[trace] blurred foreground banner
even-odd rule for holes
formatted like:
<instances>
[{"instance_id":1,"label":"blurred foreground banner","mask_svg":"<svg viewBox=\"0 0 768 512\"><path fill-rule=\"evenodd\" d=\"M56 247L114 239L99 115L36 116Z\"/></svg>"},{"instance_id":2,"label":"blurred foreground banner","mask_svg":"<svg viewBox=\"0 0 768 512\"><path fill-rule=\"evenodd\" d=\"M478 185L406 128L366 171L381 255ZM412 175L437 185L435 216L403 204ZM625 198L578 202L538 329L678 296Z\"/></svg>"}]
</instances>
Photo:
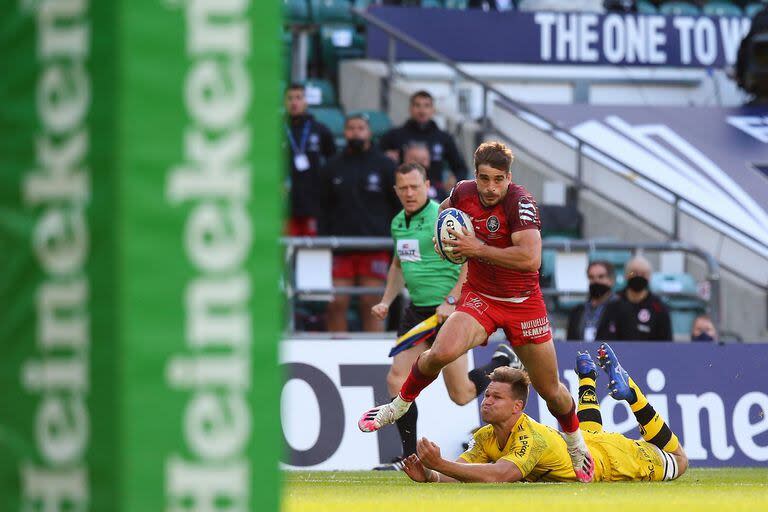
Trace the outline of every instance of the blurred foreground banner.
<instances>
[{"instance_id":1,"label":"blurred foreground banner","mask_svg":"<svg viewBox=\"0 0 768 512\"><path fill-rule=\"evenodd\" d=\"M283 215L280 203L279 96L278 4L248 0L154 1L33 0L9 2L0 21L0 340L0 512L29 511L271 510L277 509L278 408L273 399L279 382L275 361L280 317L278 233Z\"/></svg>"},{"instance_id":2,"label":"blurred foreground banner","mask_svg":"<svg viewBox=\"0 0 768 512\"><path fill-rule=\"evenodd\" d=\"M624 342L613 345L622 362L656 409L680 438L693 466L763 466L768 460L768 392L765 382L765 371L768 366L768 345L720 345ZM289 340L283 342L281 358L286 376L281 398L283 429L286 446L283 466L290 469L369 469L401 453L397 428L387 427L373 435L360 432L356 424L360 414L377 403L387 400L385 378L391 360L387 356L392 340ZM481 425L478 402L461 407L450 402L441 377L419 397L418 437L424 436L440 444L446 457L454 457L463 451L461 445L469 440L471 429ZM607 396L605 374L598 377L598 392L605 429L640 439L635 419L624 402L618 402ZM560 377L576 396L579 381L573 369L577 350L589 350L594 354L598 346L593 343L557 343ZM539 421L557 428L555 421L540 398L533 393L525 411ZM494 348L482 347L473 351L469 366L482 365L489 361Z\"/></svg>"}]
</instances>

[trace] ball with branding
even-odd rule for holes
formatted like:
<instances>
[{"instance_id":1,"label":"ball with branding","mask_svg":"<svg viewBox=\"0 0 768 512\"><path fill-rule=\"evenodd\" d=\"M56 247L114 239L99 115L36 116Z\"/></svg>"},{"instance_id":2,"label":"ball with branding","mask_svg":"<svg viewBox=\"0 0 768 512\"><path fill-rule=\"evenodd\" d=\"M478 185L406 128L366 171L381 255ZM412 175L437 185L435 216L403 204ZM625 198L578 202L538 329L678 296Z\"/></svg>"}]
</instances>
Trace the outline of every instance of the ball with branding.
<instances>
[{"instance_id":1,"label":"ball with branding","mask_svg":"<svg viewBox=\"0 0 768 512\"><path fill-rule=\"evenodd\" d=\"M474 233L474 229L470 217L462 211L455 208L448 208L440 213L435 225L435 237L437 249L442 256L449 261L456 264L462 264L467 261L467 257L460 257L452 255L451 248L445 241L456 239L455 235L450 233L449 229L461 232L462 228L466 228L469 233Z\"/></svg>"}]
</instances>

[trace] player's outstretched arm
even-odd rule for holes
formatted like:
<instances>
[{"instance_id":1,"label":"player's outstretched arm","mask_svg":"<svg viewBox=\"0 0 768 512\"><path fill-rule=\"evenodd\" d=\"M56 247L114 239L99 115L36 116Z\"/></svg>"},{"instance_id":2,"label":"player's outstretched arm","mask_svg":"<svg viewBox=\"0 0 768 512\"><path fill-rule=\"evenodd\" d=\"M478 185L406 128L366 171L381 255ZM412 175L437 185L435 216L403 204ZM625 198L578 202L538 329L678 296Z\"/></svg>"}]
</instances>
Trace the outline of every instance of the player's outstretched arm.
<instances>
[{"instance_id":1,"label":"player's outstretched arm","mask_svg":"<svg viewBox=\"0 0 768 512\"><path fill-rule=\"evenodd\" d=\"M403 460L403 470L413 481L421 483L455 483L459 481L433 470L425 468L416 454L413 454Z\"/></svg>"},{"instance_id":2,"label":"player's outstretched arm","mask_svg":"<svg viewBox=\"0 0 768 512\"><path fill-rule=\"evenodd\" d=\"M395 256L388 272L385 290L380 302L372 307L371 312L374 316L382 320L386 318L391 304L404 288L405 282L399 257Z\"/></svg>"},{"instance_id":3,"label":"player's outstretched arm","mask_svg":"<svg viewBox=\"0 0 768 512\"><path fill-rule=\"evenodd\" d=\"M441 457L439 446L423 437L417 444L417 451L418 457L424 467L440 474L439 481L456 481L468 483L496 483L515 482L522 479L522 474L517 466L512 462L501 460L494 463L471 464L459 461L455 462L446 460Z\"/></svg>"}]
</instances>

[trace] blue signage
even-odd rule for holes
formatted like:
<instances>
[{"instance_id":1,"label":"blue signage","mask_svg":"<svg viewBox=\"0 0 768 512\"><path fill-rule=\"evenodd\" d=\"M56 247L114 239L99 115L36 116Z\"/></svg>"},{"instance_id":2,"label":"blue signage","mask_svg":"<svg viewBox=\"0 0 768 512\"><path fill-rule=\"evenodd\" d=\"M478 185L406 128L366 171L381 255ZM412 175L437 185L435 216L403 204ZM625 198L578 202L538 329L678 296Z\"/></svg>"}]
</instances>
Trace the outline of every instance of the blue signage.
<instances>
[{"instance_id":1,"label":"blue signage","mask_svg":"<svg viewBox=\"0 0 768 512\"><path fill-rule=\"evenodd\" d=\"M675 16L654 15L541 12L486 12L479 10L463 10L384 7L372 7L369 13L394 26L422 43L456 61L465 62L642 66L723 67L734 64L740 42L749 30L751 19L744 17ZM387 59L388 35L373 26L368 26L368 58ZM397 44L397 60L425 60L424 56L406 45Z\"/></svg>"}]
</instances>

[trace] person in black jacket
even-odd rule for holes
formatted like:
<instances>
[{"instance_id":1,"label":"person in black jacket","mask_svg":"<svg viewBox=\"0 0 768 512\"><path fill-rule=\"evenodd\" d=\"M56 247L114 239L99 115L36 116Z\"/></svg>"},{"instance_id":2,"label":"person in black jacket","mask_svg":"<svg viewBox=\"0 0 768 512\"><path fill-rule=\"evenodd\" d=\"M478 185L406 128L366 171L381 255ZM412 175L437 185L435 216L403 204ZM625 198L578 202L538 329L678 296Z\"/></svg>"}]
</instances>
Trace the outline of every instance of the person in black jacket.
<instances>
[{"instance_id":1,"label":"person in black jacket","mask_svg":"<svg viewBox=\"0 0 768 512\"><path fill-rule=\"evenodd\" d=\"M765 80L760 80L759 76L753 76L749 71L753 59L757 59L757 54L753 55L751 51L753 38L762 34L768 33L768 3L764 8L756 13L753 17L751 23L750 30L741 42L737 54L737 58L735 64L734 75L737 85L750 94L754 96L750 104L763 104L768 103L768 87Z\"/></svg>"},{"instance_id":2,"label":"person in black jacket","mask_svg":"<svg viewBox=\"0 0 768 512\"><path fill-rule=\"evenodd\" d=\"M600 260L591 261L587 268L587 275L589 283L589 299L584 303L573 308L569 315L567 330L567 340L576 340L591 341L607 339L609 335L607 319L604 313L609 302L614 299L613 287L615 283L615 271L613 265L606 261Z\"/></svg>"},{"instance_id":3,"label":"person in black jacket","mask_svg":"<svg viewBox=\"0 0 768 512\"><path fill-rule=\"evenodd\" d=\"M403 153L405 148L415 143L426 144L431 156L431 162L428 170L428 178L432 184L439 192L438 199L445 198L457 181L467 178L467 166L458 149L452 136L439 128L432 118L435 112L433 96L425 91L418 91L411 96L409 110L410 118L404 125L390 130L381 137L380 144L381 149L397 163L403 162ZM445 177L443 173L447 166L448 172Z\"/></svg>"},{"instance_id":4,"label":"person in black jacket","mask_svg":"<svg viewBox=\"0 0 768 512\"><path fill-rule=\"evenodd\" d=\"M625 268L625 275L627 282L627 287L619 295L619 299L608 304L605 314L608 327L606 338L599 340L662 341L673 341L670 313L659 297L650 292L649 285L652 270L648 261L638 256L629 261Z\"/></svg>"},{"instance_id":5,"label":"person in black jacket","mask_svg":"<svg viewBox=\"0 0 768 512\"><path fill-rule=\"evenodd\" d=\"M315 119L313 115L307 112L307 104L304 86L299 84L292 84L285 91L284 99L287 116L285 130L288 155L290 194L290 210L286 233L291 236L313 236L317 234L317 225L318 205L316 192L319 171L326 161L337 152L333 136L327 127Z\"/></svg>"},{"instance_id":6,"label":"person in black jacket","mask_svg":"<svg viewBox=\"0 0 768 512\"><path fill-rule=\"evenodd\" d=\"M372 146L370 129L367 118L361 114L346 118L344 133L347 145L343 152L330 160L320 173L319 194L322 213L319 218L319 234L323 236L389 237L391 220L401 207L394 191L394 162ZM356 285L368 287L382 287L387 277L391 252L387 250L370 251L340 251L334 254L333 265L333 287ZM349 303L349 295L336 295L328 308L328 330L336 332L347 330L346 314ZM384 323L368 313L378 301L378 295L362 295L360 299L360 310L364 331L383 331Z\"/></svg>"}]
</instances>

